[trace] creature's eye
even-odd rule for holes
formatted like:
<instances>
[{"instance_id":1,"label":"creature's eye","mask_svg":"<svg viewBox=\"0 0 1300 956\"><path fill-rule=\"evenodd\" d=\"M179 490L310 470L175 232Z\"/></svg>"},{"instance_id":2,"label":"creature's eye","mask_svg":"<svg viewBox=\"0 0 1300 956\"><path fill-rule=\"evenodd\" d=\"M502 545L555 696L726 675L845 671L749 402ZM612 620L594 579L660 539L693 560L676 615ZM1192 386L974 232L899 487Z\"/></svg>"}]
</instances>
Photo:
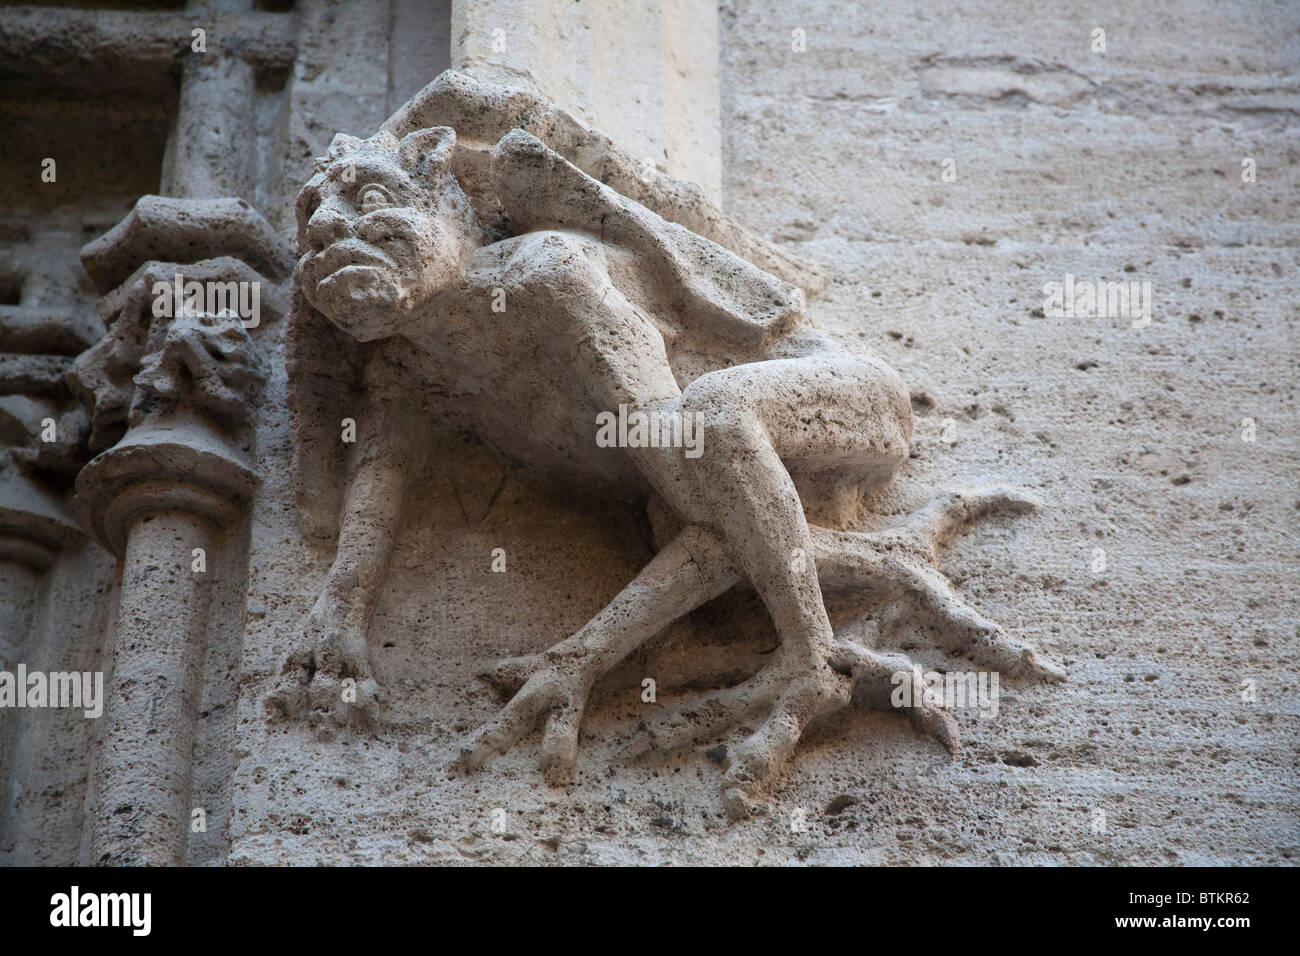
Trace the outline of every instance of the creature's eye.
<instances>
[{"instance_id":1,"label":"creature's eye","mask_svg":"<svg viewBox=\"0 0 1300 956\"><path fill-rule=\"evenodd\" d=\"M362 188L359 194L358 203L358 208L363 215L387 207L392 204L387 194L380 186L369 185Z\"/></svg>"}]
</instances>

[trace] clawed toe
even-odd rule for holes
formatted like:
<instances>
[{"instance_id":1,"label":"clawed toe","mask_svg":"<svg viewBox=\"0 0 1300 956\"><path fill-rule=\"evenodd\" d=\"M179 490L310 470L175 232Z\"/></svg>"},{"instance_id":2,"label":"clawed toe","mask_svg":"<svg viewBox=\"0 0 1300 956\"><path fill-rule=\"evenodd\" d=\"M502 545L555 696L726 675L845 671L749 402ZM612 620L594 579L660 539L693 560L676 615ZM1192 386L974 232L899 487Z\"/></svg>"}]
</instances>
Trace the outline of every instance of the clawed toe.
<instances>
[{"instance_id":1,"label":"clawed toe","mask_svg":"<svg viewBox=\"0 0 1300 956\"><path fill-rule=\"evenodd\" d=\"M584 674L548 662L546 655L531 655L503 661L477 675L508 694L513 687L513 694L496 719L480 728L463 742L451 767L456 770L473 772L512 747L534 730L544 715L546 719L538 765L548 783L558 787L570 785L576 774L580 729L591 682Z\"/></svg>"},{"instance_id":2,"label":"clawed toe","mask_svg":"<svg viewBox=\"0 0 1300 956\"><path fill-rule=\"evenodd\" d=\"M1013 672L1013 676L1024 676L1032 679L1036 679L1049 683L1057 683L1066 681L1068 676L1063 667L1043 657L1036 649L1026 648L1022 653L1018 666Z\"/></svg>"},{"instance_id":3,"label":"clawed toe","mask_svg":"<svg viewBox=\"0 0 1300 956\"><path fill-rule=\"evenodd\" d=\"M538 669L542 660L540 655L525 655L501 660L476 673L476 677L488 684L503 697L507 698L517 692Z\"/></svg>"},{"instance_id":4,"label":"clawed toe","mask_svg":"<svg viewBox=\"0 0 1300 956\"><path fill-rule=\"evenodd\" d=\"M946 747L950 753L956 754L960 748L960 732L955 718L946 708L930 705L920 705L908 709L909 720L916 731L933 737Z\"/></svg>"}]
</instances>

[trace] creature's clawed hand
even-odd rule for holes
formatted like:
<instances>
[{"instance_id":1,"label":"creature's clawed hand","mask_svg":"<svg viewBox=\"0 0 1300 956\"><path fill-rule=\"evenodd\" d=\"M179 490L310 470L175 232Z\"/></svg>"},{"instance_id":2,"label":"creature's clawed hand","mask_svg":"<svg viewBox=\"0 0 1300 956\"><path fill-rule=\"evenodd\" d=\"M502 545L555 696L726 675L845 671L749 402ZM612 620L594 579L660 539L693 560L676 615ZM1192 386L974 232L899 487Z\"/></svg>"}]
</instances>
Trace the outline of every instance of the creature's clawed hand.
<instances>
[{"instance_id":1,"label":"creature's clawed hand","mask_svg":"<svg viewBox=\"0 0 1300 956\"><path fill-rule=\"evenodd\" d=\"M382 699L379 687L374 677L363 626L326 593L316 603L267 700L268 711L273 715L295 720L306 719L314 726L328 726L368 728L378 724Z\"/></svg>"}]
</instances>

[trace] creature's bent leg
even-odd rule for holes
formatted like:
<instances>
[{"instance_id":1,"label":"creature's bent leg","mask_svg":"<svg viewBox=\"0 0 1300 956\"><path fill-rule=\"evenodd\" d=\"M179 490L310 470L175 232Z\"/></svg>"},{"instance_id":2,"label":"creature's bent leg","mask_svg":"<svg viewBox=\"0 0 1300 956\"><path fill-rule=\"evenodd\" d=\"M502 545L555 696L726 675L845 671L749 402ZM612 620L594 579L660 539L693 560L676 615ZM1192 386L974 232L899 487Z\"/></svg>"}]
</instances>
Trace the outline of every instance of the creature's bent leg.
<instances>
[{"instance_id":1,"label":"creature's bent leg","mask_svg":"<svg viewBox=\"0 0 1300 956\"><path fill-rule=\"evenodd\" d=\"M598 678L675 620L733 586L741 578L716 534L705 529L688 525L606 607L574 635L542 653L504 661L483 676L499 687L517 692L495 721L482 728L462 746L458 762L467 769L475 769L531 732L543 714L549 714L542 744L542 768L550 782L561 785L570 781L575 771L580 724L590 690Z\"/></svg>"},{"instance_id":2,"label":"creature's bent leg","mask_svg":"<svg viewBox=\"0 0 1300 956\"><path fill-rule=\"evenodd\" d=\"M830 352L733 366L708 373L679 390L661 333L618 291L598 266L574 255L563 287L570 293L565 307L584 318L583 335L577 342L577 372L598 407L683 416L683 425L702 430L703 446L690 458L681 447L639 447L626 449L648 481L684 521L717 529L765 604L788 653L802 655L809 671L829 680L824 663L833 638L811 554L811 540L800 497L786 465L793 460L814 473L843 468L877 483L887 480L906 459L912 421L908 394L897 374L879 361ZM571 281L585 269L584 282Z\"/></svg>"},{"instance_id":3,"label":"creature's bent leg","mask_svg":"<svg viewBox=\"0 0 1300 956\"><path fill-rule=\"evenodd\" d=\"M843 706L850 697L850 680L833 666L835 640L823 601L812 535L787 465L815 472L840 470L868 484L883 484L906 459L911 420L907 394L896 374L878 362L850 357L814 356L737 366L705 375L686 388L678 404L683 414L700 416L704 437L703 454L688 465L695 500L688 505L719 529L765 604L783 644L771 666L779 690L763 725L732 752L723 797L732 815L743 814L778 767L793 750L806 727L823 712Z\"/></svg>"}]
</instances>

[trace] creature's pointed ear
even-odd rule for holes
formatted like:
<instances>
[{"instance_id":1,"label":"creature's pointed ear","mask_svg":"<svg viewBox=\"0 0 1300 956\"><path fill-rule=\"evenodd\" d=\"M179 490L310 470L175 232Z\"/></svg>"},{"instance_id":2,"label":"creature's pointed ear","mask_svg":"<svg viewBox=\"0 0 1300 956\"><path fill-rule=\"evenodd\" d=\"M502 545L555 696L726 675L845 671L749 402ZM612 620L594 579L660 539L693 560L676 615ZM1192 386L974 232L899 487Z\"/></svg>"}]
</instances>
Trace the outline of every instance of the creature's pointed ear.
<instances>
[{"instance_id":1,"label":"creature's pointed ear","mask_svg":"<svg viewBox=\"0 0 1300 956\"><path fill-rule=\"evenodd\" d=\"M363 141L357 137L342 133L336 133L329 146L325 155L315 159L314 168L316 173L322 172L345 155L355 152L363 145Z\"/></svg>"},{"instance_id":2,"label":"creature's pointed ear","mask_svg":"<svg viewBox=\"0 0 1300 956\"><path fill-rule=\"evenodd\" d=\"M438 174L448 168L455 150L456 134L451 127L442 126L419 130L408 134L401 140L398 149L400 163L408 172L426 175Z\"/></svg>"},{"instance_id":3,"label":"creature's pointed ear","mask_svg":"<svg viewBox=\"0 0 1300 956\"><path fill-rule=\"evenodd\" d=\"M343 133L336 133L327 151L327 156L330 161L335 161L343 156L356 151L362 146L363 142L360 138Z\"/></svg>"},{"instance_id":4,"label":"creature's pointed ear","mask_svg":"<svg viewBox=\"0 0 1300 956\"><path fill-rule=\"evenodd\" d=\"M328 150L329 153L344 153L354 151L362 145L362 139L345 133L340 132L335 134Z\"/></svg>"}]
</instances>

